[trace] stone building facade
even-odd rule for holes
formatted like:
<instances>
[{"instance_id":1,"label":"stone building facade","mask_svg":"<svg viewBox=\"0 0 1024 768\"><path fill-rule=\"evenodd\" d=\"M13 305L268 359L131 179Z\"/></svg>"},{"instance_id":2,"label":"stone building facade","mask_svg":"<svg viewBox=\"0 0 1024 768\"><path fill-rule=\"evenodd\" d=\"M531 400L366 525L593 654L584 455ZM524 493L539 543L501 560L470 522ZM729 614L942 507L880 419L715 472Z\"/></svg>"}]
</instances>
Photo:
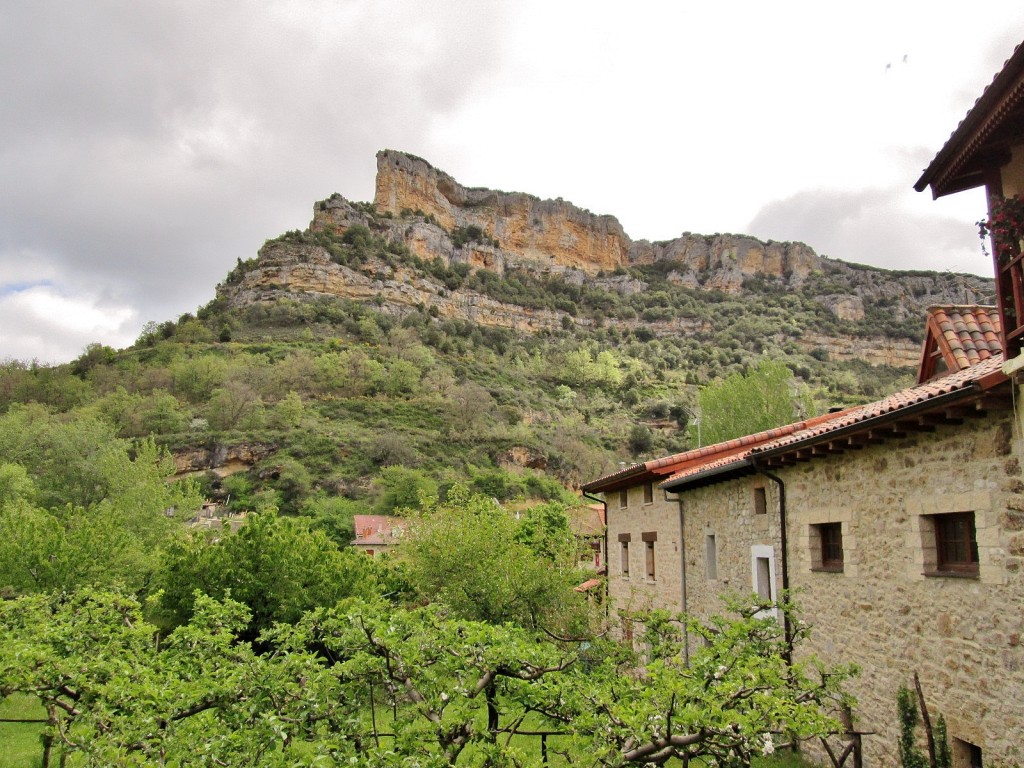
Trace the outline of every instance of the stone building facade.
<instances>
[{"instance_id":1,"label":"stone building facade","mask_svg":"<svg viewBox=\"0 0 1024 768\"><path fill-rule=\"evenodd\" d=\"M961 336L929 336L936 347L967 347L972 354L956 370L874 403L726 443L630 467L584 486L587 492L602 492L608 507L608 591L622 632L630 636L629 613L642 608L663 608L705 618L725 611L724 597L756 594L773 600L788 587L814 632L798 654L813 654L829 664L857 664L862 673L847 686L857 698L856 729L871 734L863 739L866 765L897 765L897 690L918 674L932 718L942 714L947 722L956 766L1024 763L1019 734L1024 733L1024 573L1024 477L1021 466L1021 426L1012 407L1012 382L1001 372L1002 358L969 329L996 316L978 307L936 312L955 315Z\"/></svg>"},{"instance_id":2,"label":"stone building facade","mask_svg":"<svg viewBox=\"0 0 1024 768\"><path fill-rule=\"evenodd\" d=\"M801 653L815 654L829 663L857 663L862 673L848 685L858 699L855 728L871 733L864 741L866 765L898 765L896 691L918 675L931 716L946 719L955 767L1024 764L1024 573L1024 426L1015 406L1024 394L1024 245L1017 211L1024 203L1024 45L1018 46L914 186L937 197L984 185L989 199L997 307L938 308L929 315L917 386L872 404L762 434L637 465L584 485L585 493L603 493L608 504L608 547L625 547L620 561L609 552L609 593L615 606L683 609L700 617L721 611L723 594L751 592L773 598L779 588L792 589L815 633ZM633 556L636 537L658 566L653 573Z\"/></svg>"}]
</instances>

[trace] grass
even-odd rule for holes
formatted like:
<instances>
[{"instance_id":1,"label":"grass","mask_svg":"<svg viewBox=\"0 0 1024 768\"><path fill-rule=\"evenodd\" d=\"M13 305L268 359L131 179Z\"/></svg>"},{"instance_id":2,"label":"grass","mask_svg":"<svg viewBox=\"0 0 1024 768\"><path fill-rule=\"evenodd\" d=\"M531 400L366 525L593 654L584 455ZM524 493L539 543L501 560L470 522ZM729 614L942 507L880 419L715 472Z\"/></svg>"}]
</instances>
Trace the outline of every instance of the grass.
<instances>
[{"instance_id":1,"label":"grass","mask_svg":"<svg viewBox=\"0 0 1024 768\"><path fill-rule=\"evenodd\" d=\"M0 742L3 746L2 764L8 768L37 768L41 766L43 753L40 735L44 727L43 723L18 723L0 722ZM13 719L45 719L45 710L34 696L16 694L0 701L0 718Z\"/></svg>"}]
</instances>

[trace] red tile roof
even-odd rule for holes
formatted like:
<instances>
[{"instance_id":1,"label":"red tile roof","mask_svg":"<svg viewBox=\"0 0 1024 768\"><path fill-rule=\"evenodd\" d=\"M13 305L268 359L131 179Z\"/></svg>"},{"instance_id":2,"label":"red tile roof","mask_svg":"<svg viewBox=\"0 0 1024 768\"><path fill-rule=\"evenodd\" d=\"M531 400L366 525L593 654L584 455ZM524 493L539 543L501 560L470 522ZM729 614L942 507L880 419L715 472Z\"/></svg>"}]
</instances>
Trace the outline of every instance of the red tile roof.
<instances>
[{"instance_id":1,"label":"red tile roof","mask_svg":"<svg viewBox=\"0 0 1024 768\"><path fill-rule=\"evenodd\" d=\"M398 517L381 515L353 515L355 534L354 545L385 545L394 543L394 539L401 535L407 526L406 520Z\"/></svg>"},{"instance_id":2,"label":"red tile roof","mask_svg":"<svg viewBox=\"0 0 1024 768\"><path fill-rule=\"evenodd\" d=\"M591 590L603 583L601 579L593 578L586 581L574 588L574 592L586 592Z\"/></svg>"},{"instance_id":3,"label":"red tile roof","mask_svg":"<svg viewBox=\"0 0 1024 768\"><path fill-rule=\"evenodd\" d=\"M659 481L666 476L678 473L689 467L696 466L704 467L711 463L728 457L747 453L752 448L831 418L835 414L827 414L800 422L776 428L658 459L632 465L583 485L582 490L589 492L606 492L636 485L640 482Z\"/></svg>"},{"instance_id":4,"label":"red tile roof","mask_svg":"<svg viewBox=\"0 0 1024 768\"><path fill-rule=\"evenodd\" d=\"M918 376L919 384L947 371L963 370L1001 353L1000 322L997 308L993 306L934 306L929 308L926 320L926 333Z\"/></svg>"},{"instance_id":5,"label":"red tile roof","mask_svg":"<svg viewBox=\"0 0 1024 768\"><path fill-rule=\"evenodd\" d=\"M773 440L758 442L744 451L723 456L712 456L706 461L678 468L662 485L671 489L683 481L717 475L751 466L752 460L781 455L799 448L825 442L841 433L845 435L853 431L864 430L907 415L912 412L942 405L946 398L959 398L981 393L1008 380L1001 370L1002 356L997 355L966 369L935 380L906 389L875 402L818 417L816 423L802 422L794 425L783 435Z\"/></svg>"}]
</instances>

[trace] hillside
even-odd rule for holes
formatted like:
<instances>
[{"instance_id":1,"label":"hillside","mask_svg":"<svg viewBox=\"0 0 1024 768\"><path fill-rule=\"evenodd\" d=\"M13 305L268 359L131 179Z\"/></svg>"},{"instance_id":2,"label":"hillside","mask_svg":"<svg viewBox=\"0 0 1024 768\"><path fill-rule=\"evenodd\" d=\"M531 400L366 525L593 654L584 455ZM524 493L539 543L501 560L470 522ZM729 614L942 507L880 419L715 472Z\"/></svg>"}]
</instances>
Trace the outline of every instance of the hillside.
<instances>
[{"instance_id":1,"label":"hillside","mask_svg":"<svg viewBox=\"0 0 1024 768\"><path fill-rule=\"evenodd\" d=\"M0 410L34 400L73 418L89 414L113 422L123 437L154 435L175 454L180 471L199 473L206 493L240 510L270 504L312 515L391 510L459 480L498 498L558 498L570 487L628 460L687 449L696 443L690 419L698 387L767 357L783 360L814 396L817 408L872 399L908 383L919 354L923 312L929 304L990 302L993 281L967 275L892 272L825 258L801 243L764 243L744 235L685 235L668 242L632 241L612 216L595 216L564 201L464 187L417 157L386 151L379 154L375 202L353 203L336 194L316 204L310 226L268 241L256 257L237 264L218 288L215 300L192 315L149 327L132 348L120 352L95 345L68 367L38 368L10 362L0 372Z\"/></svg>"}]
</instances>

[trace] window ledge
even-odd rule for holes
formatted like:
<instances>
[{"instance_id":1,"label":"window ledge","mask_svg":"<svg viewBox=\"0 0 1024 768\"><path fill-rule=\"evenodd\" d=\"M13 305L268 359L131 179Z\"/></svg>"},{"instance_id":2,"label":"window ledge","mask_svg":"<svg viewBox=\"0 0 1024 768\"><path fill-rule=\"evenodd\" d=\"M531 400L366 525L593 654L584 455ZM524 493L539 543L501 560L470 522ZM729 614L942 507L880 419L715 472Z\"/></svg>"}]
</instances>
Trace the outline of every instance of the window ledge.
<instances>
[{"instance_id":1,"label":"window ledge","mask_svg":"<svg viewBox=\"0 0 1024 768\"><path fill-rule=\"evenodd\" d=\"M844 566L815 566L810 568L811 572L830 573L844 573Z\"/></svg>"},{"instance_id":2,"label":"window ledge","mask_svg":"<svg viewBox=\"0 0 1024 768\"><path fill-rule=\"evenodd\" d=\"M943 571L933 570L931 571L924 571L923 574L926 577L941 578L954 578L975 580L979 579L979 571Z\"/></svg>"}]
</instances>

